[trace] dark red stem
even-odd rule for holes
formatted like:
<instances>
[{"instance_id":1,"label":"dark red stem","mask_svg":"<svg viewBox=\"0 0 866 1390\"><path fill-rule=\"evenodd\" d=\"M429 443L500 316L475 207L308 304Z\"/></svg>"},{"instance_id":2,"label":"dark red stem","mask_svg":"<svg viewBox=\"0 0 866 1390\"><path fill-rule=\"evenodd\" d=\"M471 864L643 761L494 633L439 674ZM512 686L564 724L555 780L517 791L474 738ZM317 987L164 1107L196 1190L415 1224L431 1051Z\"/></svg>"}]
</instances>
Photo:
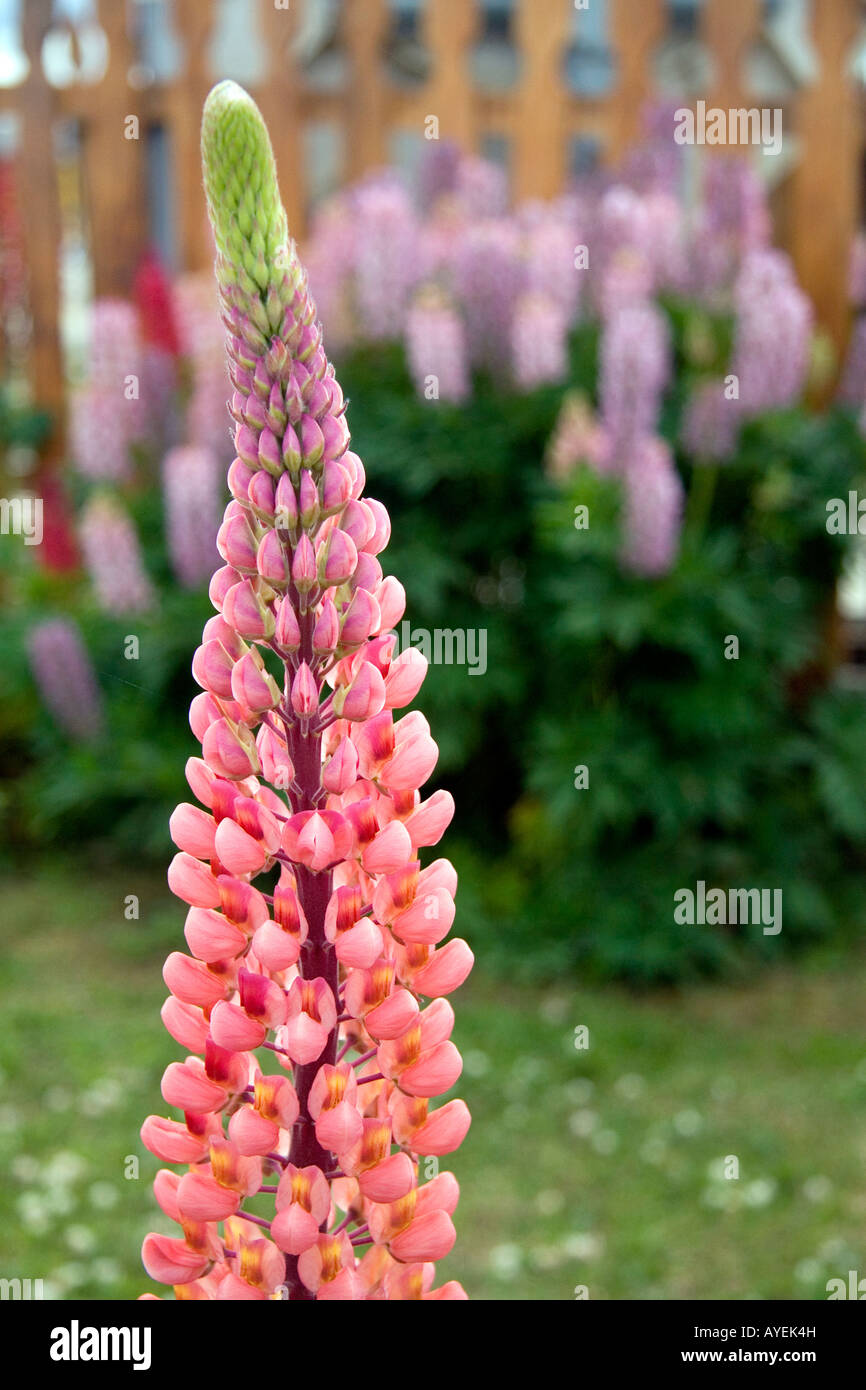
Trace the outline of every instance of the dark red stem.
<instances>
[{"instance_id":1,"label":"dark red stem","mask_svg":"<svg viewBox=\"0 0 866 1390\"><path fill-rule=\"evenodd\" d=\"M316 873L298 864L295 869L299 898L309 926L309 934L301 950L299 969L303 979L321 978L325 980L337 1001L339 983L337 958L325 935L325 916L332 889L331 871ZM289 1161L299 1167L315 1165L327 1172L334 1167L334 1156L319 1145L308 1107L309 1093L319 1068L325 1063L334 1064L337 1052L339 1027L335 1024L323 1052L313 1063L294 1066L294 1082L300 1108L299 1117L293 1128ZM287 729L289 752L295 771L295 786L290 794L294 813L315 809L321 799L321 733L303 729L296 719ZM297 1277L297 1256L286 1256L286 1279L289 1301L313 1300L314 1296ZM313 665L312 636L315 615L309 610L299 616L301 643L298 657ZM293 591L286 597L301 609ZM287 673L287 688L291 677Z\"/></svg>"}]
</instances>

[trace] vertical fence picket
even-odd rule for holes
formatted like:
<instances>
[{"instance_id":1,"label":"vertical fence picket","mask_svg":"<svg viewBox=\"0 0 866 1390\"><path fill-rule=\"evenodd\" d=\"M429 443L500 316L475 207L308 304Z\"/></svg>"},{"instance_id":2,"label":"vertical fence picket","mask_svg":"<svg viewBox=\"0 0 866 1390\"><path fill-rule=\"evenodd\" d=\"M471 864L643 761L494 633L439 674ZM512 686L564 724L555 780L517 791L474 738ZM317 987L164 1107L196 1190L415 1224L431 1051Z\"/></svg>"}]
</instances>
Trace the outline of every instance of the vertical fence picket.
<instances>
[{"instance_id":1,"label":"vertical fence picket","mask_svg":"<svg viewBox=\"0 0 866 1390\"><path fill-rule=\"evenodd\" d=\"M713 58L713 89L708 94L708 105L729 109L750 105L745 88L743 66L748 49L760 33L761 11L760 0L707 0L703 17L703 38ZM726 147L720 146L723 153Z\"/></svg>"},{"instance_id":2,"label":"vertical fence picket","mask_svg":"<svg viewBox=\"0 0 866 1390\"><path fill-rule=\"evenodd\" d=\"M356 176L385 163L387 158L386 103L386 81L382 59L382 45L387 31L389 16L386 0L344 0L341 35L349 55L349 67L344 98L349 173Z\"/></svg>"},{"instance_id":3,"label":"vertical fence picket","mask_svg":"<svg viewBox=\"0 0 866 1390\"><path fill-rule=\"evenodd\" d=\"M52 0L30 0L23 12L22 43L29 62L29 73L16 95L20 123L16 165L17 194L21 217L30 315L30 333L28 371L33 402L50 413L54 426L45 451L48 456L59 455L63 445L64 369L60 335L60 260L61 222L54 145L55 96L43 73L41 54L43 40L52 20Z\"/></svg>"},{"instance_id":4,"label":"vertical fence picket","mask_svg":"<svg viewBox=\"0 0 866 1390\"><path fill-rule=\"evenodd\" d=\"M817 79L800 94L795 120L800 155L791 179L789 207L790 247L801 283L816 305L820 321L840 352L844 347L849 329L848 268L851 243L856 228L863 142L861 105L846 68L848 55L860 25L857 0L812 0L812 39L818 63Z\"/></svg>"},{"instance_id":5,"label":"vertical fence picket","mask_svg":"<svg viewBox=\"0 0 866 1390\"><path fill-rule=\"evenodd\" d=\"M281 193L286 210L290 232L299 239L305 231L306 197L306 184L301 126L301 107L298 70L292 47L296 21L295 8L284 9L275 7L272 0L261 0L261 20L264 40L269 56L267 79L256 96L271 134L280 182Z\"/></svg>"},{"instance_id":6,"label":"vertical fence picket","mask_svg":"<svg viewBox=\"0 0 866 1390\"><path fill-rule=\"evenodd\" d=\"M618 163L640 134L642 113L652 94L651 56L654 48L664 34L666 19L664 0L644 0L639 7L627 0L613 0L611 14L611 38L616 60L617 82L608 99L608 141L605 153L608 162Z\"/></svg>"},{"instance_id":7,"label":"vertical fence picket","mask_svg":"<svg viewBox=\"0 0 866 1390\"><path fill-rule=\"evenodd\" d=\"M478 16L476 0L428 0L424 18L424 33L431 54L432 66L430 79L425 90L426 113L438 117L440 138L454 139L466 152L475 150L477 136L473 89L468 64L468 51L477 30Z\"/></svg>"},{"instance_id":8,"label":"vertical fence picket","mask_svg":"<svg viewBox=\"0 0 866 1390\"><path fill-rule=\"evenodd\" d=\"M522 60L522 75L517 93L514 126L514 192L517 199L554 197L563 187L567 171L566 124L562 64L573 8L569 0L555 0L541 13L534 0L516 0L515 41Z\"/></svg>"},{"instance_id":9,"label":"vertical fence picket","mask_svg":"<svg viewBox=\"0 0 866 1390\"><path fill-rule=\"evenodd\" d=\"M125 0L103 0L99 7L100 22L109 42L109 63L103 79L92 91L90 114L82 121L84 181L95 294L124 296L130 292L133 274L146 240L145 122L142 97L130 90L127 77L134 56L127 29L127 6ZM138 121L137 132L128 122Z\"/></svg>"},{"instance_id":10,"label":"vertical fence picket","mask_svg":"<svg viewBox=\"0 0 866 1390\"><path fill-rule=\"evenodd\" d=\"M200 142L201 109L211 81L207 59L207 50L215 16L213 7L198 0L175 0L175 22L184 52L184 67L177 80L167 88L165 104L170 136L176 210L178 255L181 268L188 271L198 271L206 268L212 257L206 225L202 188Z\"/></svg>"}]
</instances>

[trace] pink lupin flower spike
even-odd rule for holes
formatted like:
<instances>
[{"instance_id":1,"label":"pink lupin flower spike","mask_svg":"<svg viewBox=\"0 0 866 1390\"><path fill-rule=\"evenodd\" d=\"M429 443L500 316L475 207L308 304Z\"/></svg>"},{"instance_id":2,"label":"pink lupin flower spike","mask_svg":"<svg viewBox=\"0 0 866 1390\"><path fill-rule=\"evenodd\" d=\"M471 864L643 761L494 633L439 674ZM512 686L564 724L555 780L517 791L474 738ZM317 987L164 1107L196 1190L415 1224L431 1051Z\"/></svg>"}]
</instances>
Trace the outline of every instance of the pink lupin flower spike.
<instances>
[{"instance_id":1,"label":"pink lupin flower spike","mask_svg":"<svg viewBox=\"0 0 866 1390\"><path fill-rule=\"evenodd\" d=\"M156 1176L156 1201L180 1234L147 1236L142 1252L146 1271L185 1300L460 1300L467 1296L454 1280L435 1287L434 1263L453 1247L457 1181L436 1160L460 1146L471 1120L462 1100L433 1105L459 1078L462 1060L450 1037L455 1016L446 998L465 981L474 960L466 942L451 938L457 875L445 858L422 867L421 854L439 841L453 815L453 800L443 791L420 800L439 754L426 721L418 711L394 718L417 694L425 669L419 653L390 660L406 595L377 559L391 527L383 505L364 496L365 470L350 446L342 393L323 350L321 329L280 201L269 139L257 107L242 89L225 81L206 100L202 139L206 194L217 247L217 277L227 334L236 456L229 471L230 502L216 543L225 563L209 586L216 613L206 624L192 670L200 689L189 714L203 753L186 764L193 803L178 806L169 826L178 851L168 872L171 889L187 906L186 952L172 952L163 972L170 993L161 1015L172 1038L190 1054L166 1068L161 1094L176 1116L151 1116L142 1127L142 1141L163 1162L182 1167ZM243 1204L258 1192L274 1197L271 1217L247 1214Z\"/></svg>"}]
</instances>

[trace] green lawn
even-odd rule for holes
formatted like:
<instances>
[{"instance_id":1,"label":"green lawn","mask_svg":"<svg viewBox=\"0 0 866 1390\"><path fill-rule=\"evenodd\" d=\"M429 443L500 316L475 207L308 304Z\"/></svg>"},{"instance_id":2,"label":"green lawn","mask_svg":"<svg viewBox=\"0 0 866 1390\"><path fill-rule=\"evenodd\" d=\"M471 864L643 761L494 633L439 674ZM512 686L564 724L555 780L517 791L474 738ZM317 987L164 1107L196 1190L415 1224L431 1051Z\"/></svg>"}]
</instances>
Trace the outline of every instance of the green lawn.
<instances>
[{"instance_id":1,"label":"green lawn","mask_svg":"<svg viewBox=\"0 0 866 1390\"><path fill-rule=\"evenodd\" d=\"M565 980L545 989L506 987L485 977L482 964L454 1001L466 1067L459 1089L474 1113L473 1129L453 1164L463 1188L455 1253L440 1267L443 1277L459 1277L475 1299L571 1299L580 1285L594 1298L824 1298L826 1280L855 1268L866 1275L866 954L847 965L778 970L745 987L711 986L638 998L612 988L587 990ZM151 1287L138 1262L139 1241L149 1228L171 1229L154 1207L149 1180L158 1164L141 1146L137 1131L145 1114L162 1108L158 1082L165 1064L180 1054L157 1018L164 993L159 969L167 949L182 945L183 909L153 877L45 870L39 877L0 884L3 920L0 1133L2 1277L43 1278L46 1297L131 1298ZM124 899L139 896L140 921L124 921ZM575 1049L575 1027L589 1028L589 1048ZM739 1178L724 1178L726 1155L738 1160ZM140 1176L127 1176L130 1156L138 1156Z\"/></svg>"}]
</instances>

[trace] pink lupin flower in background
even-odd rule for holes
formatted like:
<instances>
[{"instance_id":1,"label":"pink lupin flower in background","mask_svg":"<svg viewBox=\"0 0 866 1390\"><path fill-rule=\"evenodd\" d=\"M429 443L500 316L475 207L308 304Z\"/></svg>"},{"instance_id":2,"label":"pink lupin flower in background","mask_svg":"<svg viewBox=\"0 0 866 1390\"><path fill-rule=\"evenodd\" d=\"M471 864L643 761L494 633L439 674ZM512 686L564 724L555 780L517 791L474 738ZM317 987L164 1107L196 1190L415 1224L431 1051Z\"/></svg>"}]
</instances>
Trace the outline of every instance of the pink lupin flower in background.
<instances>
[{"instance_id":1,"label":"pink lupin flower in background","mask_svg":"<svg viewBox=\"0 0 866 1390\"><path fill-rule=\"evenodd\" d=\"M740 423L739 402L729 397L723 378L702 382L693 393L687 405L682 428L682 443L695 462L718 462L731 458L736 445Z\"/></svg>"},{"instance_id":2,"label":"pink lupin flower in background","mask_svg":"<svg viewBox=\"0 0 866 1390\"><path fill-rule=\"evenodd\" d=\"M742 257L753 251L767 248L771 232L771 222L765 187L755 169L747 159L708 161L704 167L705 185L703 192L704 219L701 230L709 235L729 239L736 257Z\"/></svg>"},{"instance_id":3,"label":"pink lupin flower in background","mask_svg":"<svg viewBox=\"0 0 866 1390\"><path fill-rule=\"evenodd\" d=\"M101 299L92 305L87 381L73 394L70 412L70 449L78 471L91 479L123 481L131 475L132 465L130 449L142 434L141 384L142 362L137 316L133 306L121 300Z\"/></svg>"},{"instance_id":4,"label":"pink lupin flower in background","mask_svg":"<svg viewBox=\"0 0 866 1390\"><path fill-rule=\"evenodd\" d=\"M352 342L357 328L353 320L352 294L351 290L355 259L355 234L348 196L337 193L325 201L315 212L307 252L307 266L310 285L327 331L329 350L342 353Z\"/></svg>"},{"instance_id":5,"label":"pink lupin flower in background","mask_svg":"<svg viewBox=\"0 0 866 1390\"><path fill-rule=\"evenodd\" d=\"M206 448L191 445L176 447L168 452L163 462L163 489L168 547L174 573L183 587L192 588L209 580L218 557L216 538L219 527L219 511L222 488L222 470L216 457Z\"/></svg>"},{"instance_id":6,"label":"pink lupin flower in background","mask_svg":"<svg viewBox=\"0 0 866 1390\"><path fill-rule=\"evenodd\" d=\"M567 337L567 321L562 305L543 292L523 294L517 301L511 328L512 372L516 383L522 390L530 390L540 385L564 380L568 370Z\"/></svg>"},{"instance_id":7,"label":"pink lupin flower in background","mask_svg":"<svg viewBox=\"0 0 866 1390\"><path fill-rule=\"evenodd\" d=\"M510 221L503 218L477 222L468 228L457 250L455 269L455 286L465 315L470 362L501 373L508 364L511 326L515 300L522 282L519 231Z\"/></svg>"},{"instance_id":8,"label":"pink lupin flower in background","mask_svg":"<svg viewBox=\"0 0 866 1390\"><path fill-rule=\"evenodd\" d=\"M676 145L671 139L671 132L674 126L677 102L667 97L646 103L641 114L641 142L626 153L622 173L625 182L642 194L661 192L675 195L682 179L683 147Z\"/></svg>"},{"instance_id":9,"label":"pink lupin flower in background","mask_svg":"<svg viewBox=\"0 0 866 1390\"><path fill-rule=\"evenodd\" d=\"M536 204L522 210L524 227L523 250L525 285L527 291L545 295L561 309L567 328L573 324L579 309L582 273L574 263L577 238L562 206L554 204L551 208Z\"/></svg>"},{"instance_id":10,"label":"pink lupin flower in background","mask_svg":"<svg viewBox=\"0 0 866 1390\"><path fill-rule=\"evenodd\" d=\"M737 315L732 371L739 381L739 406L745 417L791 405L802 392L809 368L813 311L810 300L797 285L790 260L784 253L774 250L755 250L746 255L735 285L735 303Z\"/></svg>"},{"instance_id":11,"label":"pink lupin flower in background","mask_svg":"<svg viewBox=\"0 0 866 1390\"><path fill-rule=\"evenodd\" d=\"M179 426L177 410L179 339L173 290L170 279L155 253L149 251L142 258L135 275L133 290L141 341L141 397L143 424L149 441L156 447L165 447L175 439Z\"/></svg>"},{"instance_id":12,"label":"pink lupin flower in background","mask_svg":"<svg viewBox=\"0 0 866 1390\"><path fill-rule=\"evenodd\" d=\"M627 263L637 261L646 264L650 286L652 282L650 239L650 222L642 197L631 189L620 184L616 184L604 191L593 209L590 232L587 240L592 249L592 258L590 262L591 286L596 306L600 308L605 296L605 286L611 264L623 258Z\"/></svg>"},{"instance_id":13,"label":"pink lupin flower in background","mask_svg":"<svg viewBox=\"0 0 866 1390\"><path fill-rule=\"evenodd\" d=\"M850 406L861 406L866 397L866 314L858 314L853 325L842 375L838 390L838 399L844 404Z\"/></svg>"},{"instance_id":14,"label":"pink lupin flower in background","mask_svg":"<svg viewBox=\"0 0 866 1390\"><path fill-rule=\"evenodd\" d=\"M670 350L668 325L663 313L651 302L637 303L619 309L604 323L600 351L600 383L599 388L601 419L609 443L609 465L620 470L627 468L632 451L643 438L653 433L657 423L662 394L670 373Z\"/></svg>"},{"instance_id":15,"label":"pink lupin flower in background","mask_svg":"<svg viewBox=\"0 0 866 1390\"><path fill-rule=\"evenodd\" d=\"M712 303L731 288L744 259L753 251L765 249L769 243L771 224L764 185L747 160L742 159L708 160L704 167L704 180L692 237L692 263L689 274L689 290Z\"/></svg>"},{"instance_id":16,"label":"pink lupin flower in background","mask_svg":"<svg viewBox=\"0 0 866 1390\"><path fill-rule=\"evenodd\" d=\"M89 499L82 512L79 531L83 558L100 607L107 612L117 614L148 610L154 603L154 590L144 568L137 534L132 521L120 502L106 493L97 493Z\"/></svg>"},{"instance_id":17,"label":"pink lupin flower in background","mask_svg":"<svg viewBox=\"0 0 866 1390\"><path fill-rule=\"evenodd\" d=\"M470 389L464 326L457 311L444 295L432 286L417 294L407 317L406 332L406 347L409 370L419 396L459 403L468 397Z\"/></svg>"},{"instance_id":18,"label":"pink lupin flower in background","mask_svg":"<svg viewBox=\"0 0 866 1390\"><path fill-rule=\"evenodd\" d=\"M449 823L454 804L445 792L421 798L439 753L426 722L417 710L395 718L421 686L418 654L394 662L392 629L402 618L406 596L378 562L390 530L384 506L364 496L364 465L351 450L342 393L323 349L321 325L280 203L270 142L257 107L235 83L224 82L206 100L202 136L205 185L217 248L217 277L227 333L237 456L229 469L230 502L217 541L224 563L209 588L214 608L192 666L200 691L189 719L203 751L186 766L193 803L178 807L170 826L178 850L168 875L172 889L188 906L185 935L190 954L174 951L164 965L166 1029L190 1055L165 1069L162 1096L183 1118L150 1117L141 1139L159 1159L188 1169L157 1176L154 1195L179 1235L148 1235L141 1254L148 1273L184 1299L253 1300L285 1295L292 1301L458 1300L466 1296L453 1280L436 1288L433 1264L453 1247L457 1183L448 1172L429 1178L431 1161L458 1148L470 1124L463 1101L432 1104L457 1081L462 1063L450 1037L454 1016L447 999L472 969L472 952L458 937L448 941L458 877L446 858L422 863ZM272 1219L246 1214L244 1203L259 1192L273 1193Z\"/></svg>"},{"instance_id":19,"label":"pink lupin flower in background","mask_svg":"<svg viewBox=\"0 0 866 1390\"><path fill-rule=\"evenodd\" d=\"M427 142L418 170L418 204L424 212L429 212L442 196L453 194L457 186L458 174L463 157L456 142L446 139Z\"/></svg>"},{"instance_id":20,"label":"pink lupin flower in background","mask_svg":"<svg viewBox=\"0 0 866 1390\"><path fill-rule=\"evenodd\" d=\"M356 311L368 339L374 341L398 339L402 333L411 293L420 275L420 230L411 200L405 188L394 177L379 175L366 181L354 190L352 224L355 249L355 279Z\"/></svg>"},{"instance_id":21,"label":"pink lupin flower in background","mask_svg":"<svg viewBox=\"0 0 866 1390\"><path fill-rule=\"evenodd\" d=\"M133 291L139 318L140 335L143 342L158 349L171 358L177 358L181 350L171 281L155 252L149 251L142 257L135 275Z\"/></svg>"},{"instance_id":22,"label":"pink lupin flower in background","mask_svg":"<svg viewBox=\"0 0 866 1390\"><path fill-rule=\"evenodd\" d=\"M92 665L77 625L70 619L56 618L37 624L30 634L28 649L31 667L43 701L59 726L75 741L86 741L96 738L103 728L103 708L101 695Z\"/></svg>"},{"instance_id":23,"label":"pink lupin flower in background","mask_svg":"<svg viewBox=\"0 0 866 1390\"><path fill-rule=\"evenodd\" d=\"M609 320L619 311L636 304L649 302L654 286L654 274L652 262L646 253L626 247L610 256L599 278L597 301L600 316L603 324Z\"/></svg>"},{"instance_id":24,"label":"pink lupin flower in background","mask_svg":"<svg viewBox=\"0 0 866 1390\"><path fill-rule=\"evenodd\" d=\"M859 310L866 309L866 233L860 228L856 233L852 241L849 264L848 286L849 298L853 306Z\"/></svg>"},{"instance_id":25,"label":"pink lupin flower in background","mask_svg":"<svg viewBox=\"0 0 866 1390\"><path fill-rule=\"evenodd\" d=\"M209 450L224 464L232 458L231 437L225 404L228 387L223 340L214 313L215 297L210 277L206 274L187 274L179 277L175 286L179 338L182 353L187 359L190 370L189 396L186 415L186 442Z\"/></svg>"},{"instance_id":26,"label":"pink lupin flower in background","mask_svg":"<svg viewBox=\"0 0 866 1390\"><path fill-rule=\"evenodd\" d=\"M497 218L505 215L508 204L508 180L504 169L493 161L476 155L464 155L458 162L454 184L454 191L457 201L470 218Z\"/></svg>"},{"instance_id":27,"label":"pink lupin flower in background","mask_svg":"<svg viewBox=\"0 0 866 1390\"><path fill-rule=\"evenodd\" d=\"M599 472L606 471L609 455L609 446L606 436L585 396L577 392L569 392L564 399L555 427L546 451L546 470L549 476L555 478L564 478L581 463L586 463Z\"/></svg>"},{"instance_id":28,"label":"pink lupin flower in background","mask_svg":"<svg viewBox=\"0 0 866 1390\"><path fill-rule=\"evenodd\" d=\"M676 559L682 522L683 502L683 487L666 443L657 437L647 436L639 441L624 474L625 499L621 561L625 568L645 577L657 577L669 571Z\"/></svg>"},{"instance_id":29,"label":"pink lupin flower in background","mask_svg":"<svg viewBox=\"0 0 866 1390\"><path fill-rule=\"evenodd\" d=\"M654 288L658 292L668 290L683 291L687 289L687 268L688 264L686 230L683 210L678 200L670 192L654 191L644 196L643 207L649 241L648 256L652 267Z\"/></svg>"}]
</instances>

